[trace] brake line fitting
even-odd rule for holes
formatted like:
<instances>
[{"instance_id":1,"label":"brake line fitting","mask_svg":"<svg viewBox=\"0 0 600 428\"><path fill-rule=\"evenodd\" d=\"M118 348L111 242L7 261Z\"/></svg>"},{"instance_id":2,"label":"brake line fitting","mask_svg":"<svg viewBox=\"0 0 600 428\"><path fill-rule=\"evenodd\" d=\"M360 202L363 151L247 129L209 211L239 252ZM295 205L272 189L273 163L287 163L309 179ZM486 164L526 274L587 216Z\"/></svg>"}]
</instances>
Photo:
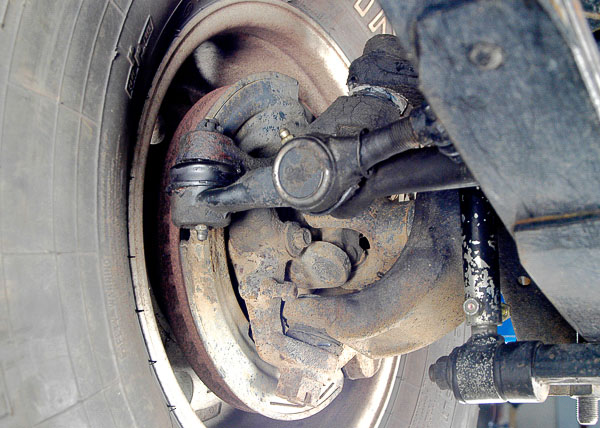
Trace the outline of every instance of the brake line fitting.
<instances>
[{"instance_id":1,"label":"brake line fitting","mask_svg":"<svg viewBox=\"0 0 600 428\"><path fill-rule=\"evenodd\" d=\"M506 343L497 332L497 327L502 321L499 280L498 253L495 232L495 213L479 188L461 190L461 211L463 238L463 268L465 284L465 298L463 307L467 323L471 327L472 335L465 344L456 348L447 356L440 357L429 369L429 377L441 390L451 390L459 402L474 404L510 402L515 403L542 402L550 395L565 395L575 397L578 402L578 419L581 425L592 425L598 421L598 399L600 391L600 344L578 343L555 345L546 345L538 341L529 341Z\"/></svg>"}]
</instances>

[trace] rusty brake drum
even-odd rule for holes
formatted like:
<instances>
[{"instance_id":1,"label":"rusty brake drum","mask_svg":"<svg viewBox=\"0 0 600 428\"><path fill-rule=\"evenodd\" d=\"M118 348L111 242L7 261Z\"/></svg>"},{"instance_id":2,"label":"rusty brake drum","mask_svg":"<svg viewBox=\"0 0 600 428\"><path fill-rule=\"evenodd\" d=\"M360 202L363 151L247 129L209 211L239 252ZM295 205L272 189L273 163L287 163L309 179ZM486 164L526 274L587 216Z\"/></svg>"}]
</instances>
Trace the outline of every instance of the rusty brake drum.
<instances>
[{"instance_id":1,"label":"rusty brake drum","mask_svg":"<svg viewBox=\"0 0 600 428\"><path fill-rule=\"evenodd\" d=\"M359 215L349 219L259 209L233 216L230 229L210 230L207 239L193 232L187 237L172 223L169 196L161 195L159 219L161 252L162 289L167 315L179 343L195 371L211 390L232 405L278 419L300 419L318 412L338 395L343 385L342 367L363 355L375 359L405 353L429 344L457 326L461 321L462 279L460 260L458 205L455 193L443 192L436 195L419 195L416 200L377 200ZM167 158L163 184L169 185L168 171L193 136L218 149L207 155L204 147L193 156L218 156L218 162L241 162L247 169L264 164L281 147L280 129L296 135L309 131L312 116L298 99L298 83L284 74L262 73L217 90L202 98L186 115L174 135ZM223 129L202 129L199 124L213 119ZM325 119L335 122L326 111L315 124L323 130ZM364 123L365 127L383 126L387 123ZM386 117L401 116L401 110Z\"/></svg>"}]
</instances>

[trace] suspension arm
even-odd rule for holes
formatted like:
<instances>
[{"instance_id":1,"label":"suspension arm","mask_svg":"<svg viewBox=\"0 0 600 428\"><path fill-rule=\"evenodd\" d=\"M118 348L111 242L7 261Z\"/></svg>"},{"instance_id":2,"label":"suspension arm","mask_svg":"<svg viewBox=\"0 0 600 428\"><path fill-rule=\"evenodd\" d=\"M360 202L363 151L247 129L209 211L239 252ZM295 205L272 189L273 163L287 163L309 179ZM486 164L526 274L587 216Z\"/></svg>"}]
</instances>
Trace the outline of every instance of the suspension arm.
<instances>
[{"instance_id":1,"label":"suspension arm","mask_svg":"<svg viewBox=\"0 0 600 428\"><path fill-rule=\"evenodd\" d=\"M318 214L331 212L349 200L359 191L362 200L408 192L456 188L474 185L474 180L464 165L454 161L439 152L436 146L447 144L447 140L437 132L426 109L414 109L411 115L371 132L365 130L356 135L348 137L314 134L294 138L284 144L271 165L248 170L243 176L232 172L245 170L246 159L241 156L233 155L226 159L220 158L193 159L182 153L181 160L171 171L171 184L174 224L184 227L201 224L216 227L227 226L230 213L259 208L291 207L299 210ZM198 144L204 144L204 153L211 153L206 148L207 141L219 140L218 153L226 146L229 153L237 154L233 142L223 135L216 139L211 134L209 138L198 138ZM414 171L436 171L436 173L415 175ZM212 174L198 174L198 171L210 171ZM378 173L377 165L383 166Z\"/></svg>"}]
</instances>

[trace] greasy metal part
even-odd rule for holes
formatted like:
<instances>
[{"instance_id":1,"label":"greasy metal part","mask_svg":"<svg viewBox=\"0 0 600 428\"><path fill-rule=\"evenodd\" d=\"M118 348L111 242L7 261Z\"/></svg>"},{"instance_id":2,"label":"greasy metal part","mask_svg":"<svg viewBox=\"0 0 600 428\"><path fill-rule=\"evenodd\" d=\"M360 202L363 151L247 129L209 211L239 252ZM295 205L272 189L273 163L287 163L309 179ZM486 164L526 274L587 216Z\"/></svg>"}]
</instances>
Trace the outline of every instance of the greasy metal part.
<instances>
[{"instance_id":1,"label":"greasy metal part","mask_svg":"<svg viewBox=\"0 0 600 428\"><path fill-rule=\"evenodd\" d=\"M389 124L401 118L403 113L396 104L390 101L389 97L376 93L370 94L359 93L349 96L340 96L319 116L310 124L310 132L321 135L351 136L356 135L363 129L375 129Z\"/></svg>"},{"instance_id":2,"label":"greasy metal part","mask_svg":"<svg viewBox=\"0 0 600 428\"><path fill-rule=\"evenodd\" d=\"M459 401L471 404L498 402L540 402L545 400L550 392L550 385L583 385L600 383L600 368L599 364L600 345L582 344L556 345L545 345L537 341L516 342L505 344L503 338L496 333L496 326L502 322L500 299L498 260L498 243L496 237L495 214L482 192L477 188L461 191L461 211L463 234L463 247L465 282L465 299L463 307L468 322L472 327L472 335L468 342L454 349L450 355L439 358L429 369L429 378L443 390L451 390ZM578 402L583 403L583 417L579 419L585 422L594 420L598 400L593 395L579 391ZM560 393L556 388L554 394Z\"/></svg>"},{"instance_id":3,"label":"greasy metal part","mask_svg":"<svg viewBox=\"0 0 600 428\"><path fill-rule=\"evenodd\" d=\"M374 166L397 154L425 146L436 145L445 154L457 161L458 155L453 149L446 132L428 106L413 107L406 117L393 120L404 112L407 106L385 92L403 89L397 74L380 75L375 85L365 76L359 79L351 76L348 82L354 96L341 98L311 125L311 134L293 138L289 129L281 127L279 137L285 143L275 158L273 169L273 183L275 191L266 179L267 170L251 171L234 184L226 188L203 192L197 199L198 207L228 213L255 208L278 207L284 206L315 213L326 214L340 207L361 187L361 181L369 176ZM394 59L396 69L400 63L406 64L401 55L397 42L393 37L376 37L366 49L366 54L358 64L368 64L369 55L389 61ZM362 106L374 99L383 107L381 111L390 117L382 127L357 128L364 120L349 123L347 117L340 120L340 115L347 116L347 103L353 104L352 116L356 107L360 114L371 115L373 110L366 111ZM415 92L415 70L405 83ZM403 193L403 189L394 188L391 194ZM354 127L356 131L340 128L340 125ZM432 185L436 190L447 183ZM331 123L336 125L334 134L331 130ZM386 80L390 83L387 87L381 86ZM370 119L369 124L378 122Z\"/></svg>"},{"instance_id":4,"label":"greasy metal part","mask_svg":"<svg viewBox=\"0 0 600 428\"><path fill-rule=\"evenodd\" d=\"M303 297L284 303L283 315L291 329L296 324L307 325L326 333L331 337L354 348L372 358L404 353L426 346L457 326L462 320L462 295L463 283L460 262L461 257L460 244L456 238L460 233L460 225L457 194L453 192L438 192L434 194L419 194L416 199L414 218L410 235L402 254L390 269L379 281L357 293L334 296ZM408 211L411 204L401 205Z\"/></svg>"},{"instance_id":5,"label":"greasy metal part","mask_svg":"<svg viewBox=\"0 0 600 428\"><path fill-rule=\"evenodd\" d=\"M503 402L509 400L543 401L548 393L548 386L543 391L532 376L532 362L539 343L535 342L520 343L516 346L505 346L502 339L497 333L497 326L502 323L502 311L500 298L498 254L498 246L496 236L495 215L487 199L479 188L461 190L460 195L461 223L463 235L462 247L465 296L463 307L467 322L471 327L472 335L467 343L454 349L450 355L442 357L429 368L430 379L444 390L452 390L456 398L465 403ZM523 359L530 364L522 364Z\"/></svg>"},{"instance_id":6,"label":"greasy metal part","mask_svg":"<svg viewBox=\"0 0 600 428\"><path fill-rule=\"evenodd\" d=\"M600 366L598 363L600 356L600 344L582 343L570 343L572 344L550 345L541 345L536 354L534 369L534 375L538 378L552 384L598 384L600 380Z\"/></svg>"},{"instance_id":7,"label":"greasy metal part","mask_svg":"<svg viewBox=\"0 0 600 428\"><path fill-rule=\"evenodd\" d=\"M425 148L412 151L391 158L374 167L369 178L357 191L351 199L332 212L335 217L350 218L361 213L374 199L400 193L404 194L428 191L434 191L456 189L475 186L476 183L465 164L453 162L450 158L439 152L438 148Z\"/></svg>"},{"instance_id":8,"label":"greasy metal part","mask_svg":"<svg viewBox=\"0 0 600 428\"><path fill-rule=\"evenodd\" d=\"M537 350L542 345L538 342L516 342L504 344L502 339L494 335L473 335L467 343L454 349L450 355L439 359L429 369L429 378L443 390L451 390L459 401L470 404L500 402L510 401L515 403L526 402L540 402L545 400L549 392L549 385L536 377L534 372L537 362Z\"/></svg>"},{"instance_id":9,"label":"greasy metal part","mask_svg":"<svg viewBox=\"0 0 600 428\"><path fill-rule=\"evenodd\" d=\"M278 368L280 373L276 391L277 395L299 405L318 406L324 396L329 398L326 392L330 390L332 395L337 395L342 388L340 368L347 362L348 356L343 352L337 355L329 349L313 345L286 335L282 325L280 314L282 302L294 299L297 295L296 284L285 281L286 266L291 258L286 249L288 239L285 225L277 219L275 212L271 210L253 210L246 213L232 224L229 230L229 252L239 285L240 294L245 301L252 331L252 335L258 355L266 362Z\"/></svg>"},{"instance_id":10,"label":"greasy metal part","mask_svg":"<svg viewBox=\"0 0 600 428\"><path fill-rule=\"evenodd\" d=\"M201 242L194 233L185 241L179 255L180 232L171 221L171 212L167 193L162 193L159 216L162 255L160 259L163 276L160 291L167 306L167 314L175 334L194 370L212 391L225 401L240 409L257 412L278 419L297 419L313 415L329 404L339 391L332 390L325 393L316 407L299 406L277 396L277 372L258 357L248 333L248 323L243 314L232 290L227 265L223 234L210 230L207 239ZM238 85L231 88L222 88L202 99L185 117L173 140L178 142L186 130L193 129L205 118L216 118L228 100L235 100L234 96L242 85ZM302 246L296 233L301 228L287 227L287 250L297 254ZM167 175L163 175L163 183L168 183L168 169L176 162L177 144L172 144L166 162ZM218 122L231 126L232 122L223 117ZM280 85L277 91L285 93L284 88ZM302 232L303 241L306 235Z\"/></svg>"},{"instance_id":11,"label":"greasy metal part","mask_svg":"<svg viewBox=\"0 0 600 428\"><path fill-rule=\"evenodd\" d=\"M323 198L327 197L336 178L337 162L331 150L325 142L315 137L307 136L294 138L285 144L276 157L273 167L273 182L277 192L286 205L302 209L310 209L322 203Z\"/></svg>"},{"instance_id":12,"label":"greasy metal part","mask_svg":"<svg viewBox=\"0 0 600 428\"><path fill-rule=\"evenodd\" d=\"M198 124L190 126L181 138L176 164L171 170L172 178L168 188L172 195L173 220L179 227L192 227L199 224L215 227L223 227L229 224L230 218L228 211L214 209L208 204L197 205L198 197L208 189L227 186L244 171L252 170L261 171L260 167L269 163L268 159L249 156L243 149L259 154L266 155L279 148L278 125L284 123L297 131L307 125L306 111L298 101L298 83L289 77L273 73L263 73L248 77L229 88L223 96L226 100L215 113L215 118L201 119ZM256 177L249 173L245 182L234 185L232 196L241 190L245 196L249 196L245 189L264 195L261 190L266 186L246 181L248 177ZM235 135L239 148L227 135Z\"/></svg>"},{"instance_id":13,"label":"greasy metal part","mask_svg":"<svg viewBox=\"0 0 600 428\"><path fill-rule=\"evenodd\" d=\"M184 134L177 143L179 148L175 164L170 170L170 183L167 190L171 196L172 221L179 227L191 228L198 226L204 227L208 224L214 227L225 227L229 222L229 216L225 213L220 213L205 207L198 209L190 209L200 193L210 188L226 186L235 180L241 173L241 163L243 158L233 141L217 130L218 123L205 120L200 122L196 129L201 129Z\"/></svg>"},{"instance_id":14,"label":"greasy metal part","mask_svg":"<svg viewBox=\"0 0 600 428\"><path fill-rule=\"evenodd\" d=\"M347 84L352 94L358 91L372 92L378 89L384 90L391 99L400 99L396 102L403 101L405 108L407 103L415 107L420 106L424 99L418 88L418 75L416 71L407 59L404 51L398 42L397 36L381 34L373 37L366 43L362 56L351 63L349 71Z\"/></svg>"},{"instance_id":15,"label":"greasy metal part","mask_svg":"<svg viewBox=\"0 0 600 428\"><path fill-rule=\"evenodd\" d=\"M353 136L347 137L307 135L293 138L284 144L275 158L272 170L272 183L264 180L267 171L254 170L227 188L200 192L195 200L190 203L189 210L196 208L223 212L224 214L257 207L291 207L302 211L325 213L336 208L351 196L359 187L360 180L369 175L369 169L393 155L434 143L430 136L424 129L429 129L423 118L424 112L419 109L414 109L410 116L369 132L364 130ZM248 183L259 184L253 191ZM273 197L273 186L280 200Z\"/></svg>"},{"instance_id":16,"label":"greasy metal part","mask_svg":"<svg viewBox=\"0 0 600 428\"><path fill-rule=\"evenodd\" d=\"M498 255L498 246L496 234L495 215L491 206L479 188L461 189L460 194L461 222L463 239L463 266L465 290L465 300L463 307L466 317L467 324L471 326L473 334L495 334L497 326L502 324L502 312L501 308Z\"/></svg>"},{"instance_id":17,"label":"greasy metal part","mask_svg":"<svg viewBox=\"0 0 600 428\"><path fill-rule=\"evenodd\" d=\"M326 230L352 230L360 233L368 240L369 248L354 268L349 279L342 287L349 290L359 290L379 281L394 264L399 257L408 239L412 227L414 202L410 201L400 203L383 198L374 201L357 215L348 219L340 219L330 216L324 216L304 215L304 219L311 227ZM342 244L342 239L332 239L331 234L325 233L322 240L332 242L338 245Z\"/></svg>"},{"instance_id":18,"label":"greasy metal part","mask_svg":"<svg viewBox=\"0 0 600 428\"><path fill-rule=\"evenodd\" d=\"M441 389L452 390L457 399L465 403L508 402L537 402L544 401L550 392L554 395L567 395L583 399L590 413L583 415L593 418L593 410L592 401L598 399L598 386L600 382L600 366L598 362L600 355L600 344L590 344L544 345L540 342L515 342L506 344L495 335L475 335L464 345L454 349L449 357L441 357L429 370L430 377Z\"/></svg>"},{"instance_id":19,"label":"greasy metal part","mask_svg":"<svg viewBox=\"0 0 600 428\"><path fill-rule=\"evenodd\" d=\"M263 167L252 169L235 182L227 187L203 191L199 199L195 199L189 209L198 209L201 207L210 207L210 209L222 211L222 215L254 209L267 208L278 208L286 206L285 202L283 201L273 185L273 171L271 167Z\"/></svg>"},{"instance_id":20,"label":"greasy metal part","mask_svg":"<svg viewBox=\"0 0 600 428\"><path fill-rule=\"evenodd\" d=\"M228 90L224 96L226 100L219 109L214 111L214 117L219 121L226 135L235 136L236 143L242 153L248 153L250 158L267 158L275 154L280 147L279 128L284 127L293 133L299 133L305 130L311 117L310 113L305 109L300 101L300 89L298 81L286 75L274 72L265 72L250 75L236 82ZM256 168L259 164L244 165L249 169ZM264 159L265 164L271 163ZM245 158L244 163L249 162Z\"/></svg>"}]
</instances>

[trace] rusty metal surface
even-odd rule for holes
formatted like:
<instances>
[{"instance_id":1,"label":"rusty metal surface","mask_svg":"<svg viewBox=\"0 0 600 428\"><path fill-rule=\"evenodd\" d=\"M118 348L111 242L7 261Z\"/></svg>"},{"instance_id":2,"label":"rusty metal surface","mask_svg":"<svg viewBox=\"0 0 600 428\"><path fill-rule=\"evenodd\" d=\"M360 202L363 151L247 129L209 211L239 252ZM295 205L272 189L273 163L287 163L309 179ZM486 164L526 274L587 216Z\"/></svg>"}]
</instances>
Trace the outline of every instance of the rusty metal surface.
<instances>
[{"instance_id":1,"label":"rusty metal surface","mask_svg":"<svg viewBox=\"0 0 600 428\"><path fill-rule=\"evenodd\" d=\"M244 152L241 152L231 139L222 133L214 131L196 130L184 133L179 142L178 156L175 163L180 163L193 160L209 160L222 163L240 165L247 156Z\"/></svg>"},{"instance_id":2,"label":"rusty metal surface","mask_svg":"<svg viewBox=\"0 0 600 428\"><path fill-rule=\"evenodd\" d=\"M369 378L374 376L377 373L381 366L381 359L372 359L361 354L356 354L346 365L343 370L347 378L352 380Z\"/></svg>"},{"instance_id":3,"label":"rusty metal surface","mask_svg":"<svg viewBox=\"0 0 600 428\"><path fill-rule=\"evenodd\" d=\"M453 192L440 192L436 194L421 194L417 197L413 224L409 239L399 259L378 283L359 292L347 295L313 298L299 298L284 304L283 315L290 326L296 323L307 325L326 332L329 336L354 348L371 357L379 357L408 352L430 344L459 325L462 320L462 294L463 284L461 268L460 226L457 194Z\"/></svg>"},{"instance_id":4,"label":"rusty metal surface","mask_svg":"<svg viewBox=\"0 0 600 428\"><path fill-rule=\"evenodd\" d=\"M379 367L373 358L406 352L430 343L458 324L460 317L454 317L455 283L451 267L455 260L455 243L447 241L454 231L451 196L437 200L425 195L417 201L419 233L411 233L415 203L378 200L360 216L349 220L311 216L295 218L321 230L316 236L324 240L317 242L296 222L280 220L274 210L253 210L235 217L227 235L221 231L210 231L207 241L200 241L194 233L187 239L169 224L164 245L167 255L164 273L170 275L169 313L185 352L202 379L222 398L240 408L282 419L297 419L318 412L340 393L343 383L342 367L347 366L347 375L354 378L373 376ZM201 101L202 116L218 119L225 133L257 156L270 156L281 143L280 127L299 134L306 127L310 116L298 101L299 91L296 80L274 73L265 73L246 78L209 99ZM200 134L212 138L221 160L240 159L239 150L228 140L204 131L193 131L202 117L195 106L195 117L185 119L174 137L168 167L174 162L173 147L190 143ZM227 264L228 254L247 312L247 321L236 300ZM343 296L313 295L307 288L348 287ZM247 157L246 167L259 166ZM408 252L402 250L411 239L413 245ZM369 242L361 248L361 235ZM370 357L356 357L357 351Z\"/></svg>"},{"instance_id":5,"label":"rusty metal surface","mask_svg":"<svg viewBox=\"0 0 600 428\"><path fill-rule=\"evenodd\" d=\"M343 80L347 63L338 48L318 25L309 20L308 26L304 25L307 18L284 2L266 1L230 2L224 8L222 3L212 4L193 16L171 46L157 73L144 110L138 144L135 152L134 175L132 179L130 231L137 258L132 260L136 292L150 289L144 263L142 207L145 183L144 174L152 176L158 172L145 166L149 155L148 143L160 106L177 70L199 44L213 36L225 32L241 40L234 57L224 59L231 62L225 67L216 62L220 80L216 86L232 83L241 77L262 70L279 70L297 78L302 84L301 96L313 113L320 114L344 89ZM187 335L200 325L197 316L199 308L213 310L217 301L223 294L202 293L203 287L210 288L210 281L196 284L195 280L203 278L188 275L186 287L182 287L180 257L176 245L180 237L179 231L172 227L168 219L168 202L161 205L160 232L163 250L160 270L167 276L166 287L172 287L167 304L170 308L177 307L169 317ZM378 393L362 386L374 380L370 379L359 385L350 385L346 395L358 394L370 398L361 405L342 409L342 417L354 422L358 420L357 426L367 426L366 419L377 420L392 389L397 359L387 361L390 367L383 375L377 374ZM185 242L181 249L182 253L193 253L192 259L200 255L205 262L197 265L197 269L213 272L213 287L231 290L228 272L224 271L225 261L224 236L211 232L209 237L210 245L198 242L193 232L190 241ZM287 403L268 402L269 395L263 397L271 408L263 413L267 415L277 413L280 419L299 419L317 412L311 409L289 408ZM207 364L212 357L205 346L203 352L194 341L200 336L186 337L179 334L178 341L186 344L188 357L206 356ZM168 384L158 372L159 378L171 401L174 391L180 391L176 384ZM287 58L303 57L303 62L280 61L281 53ZM152 277L152 288L163 295L161 288ZM167 159L167 169L175 160L171 154ZM259 366L262 371L272 374L266 364ZM346 399L335 404L347 406L352 400ZM152 310L146 310L146 319L153 319ZM215 381L221 381L220 372L214 371ZM223 347L223 355L231 355L231 350ZM178 311L189 306L194 314L191 318L188 310ZM242 321L243 315L239 312L235 321ZM177 412L184 412L186 406L178 406ZM168 360L164 365L168 373L170 368Z\"/></svg>"},{"instance_id":6,"label":"rusty metal surface","mask_svg":"<svg viewBox=\"0 0 600 428\"><path fill-rule=\"evenodd\" d=\"M360 263L356 263L353 271L348 281L342 285L344 289L359 290L380 280L397 260L408 239L411 228L414 210L414 201L401 202L380 199L373 202L370 207L357 216L349 219L341 219L330 216L320 216L304 215L304 219L311 227L328 230L340 230L347 229L358 232L367 238L370 246ZM326 231L323 239L327 241L329 235ZM330 242L338 244L337 239Z\"/></svg>"},{"instance_id":7,"label":"rusty metal surface","mask_svg":"<svg viewBox=\"0 0 600 428\"><path fill-rule=\"evenodd\" d=\"M228 249L239 286L240 294L245 300L252 330L252 334L258 355L266 362L278 368L281 374L277 386L277 395L300 405L317 406L322 400L339 393L342 386L340 368L348 359L343 351L338 355L325 348L314 346L286 335L283 328L280 315L282 300L291 300L297 296L297 285L286 280L286 267L292 257L286 249L288 237L286 224L279 220L274 210L252 210L241 215L229 228Z\"/></svg>"},{"instance_id":8,"label":"rusty metal surface","mask_svg":"<svg viewBox=\"0 0 600 428\"><path fill-rule=\"evenodd\" d=\"M347 282L351 269L351 261L347 254L339 247L331 243L322 241L317 241L307 247L307 248L299 258L291 263L289 272L291 279L298 287L310 289L327 288L333 288L341 286Z\"/></svg>"},{"instance_id":9,"label":"rusty metal surface","mask_svg":"<svg viewBox=\"0 0 600 428\"><path fill-rule=\"evenodd\" d=\"M176 339L194 370L201 378L206 385L222 399L238 408L249 410L232 392L226 383L218 375L213 363L204 346L202 339L197 333L196 326L190 308L187 292L185 288L179 252L180 231L171 221L170 199L166 192L161 192L158 216L158 236L161 253L160 263L161 267L161 287L157 288L166 307L166 315L175 335ZM163 188L169 185L169 169L175 162L178 150L178 144L183 133L188 129L193 129L227 88L221 88L212 92L195 104L185 116L173 137L165 162L162 180Z\"/></svg>"},{"instance_id":10,"label":"rusty metal surface","mask_svg":"<svg viewBox=\"0 0 600 428\"><path fill-rule=\"evenodd\" d=\"M176 336L192 366L209 388L225 401L243 410L255 411L274 418L287 420L302 418L320 411L340 393L343 380L341 368L355 353L350 351L335 355L282 334L280 315L281 298L294 298L298 291L291 282L276 282L268 276L262 281L239 289L246 301L250 318L261 320L251 329L236 299L228 268L228 260L224 233L210 230L207 241L199 241L194 233L182 241L180 231L172 225L168 198L163 193L159 220L162 252L161 269L163 275L162 288L168 316ZM274 111L282 100L298 95L297 83L285 76L277 76L269 94L264 82L275 74L265 74L251 77L230 88L223 88L200 101L184 119L174 136L166 162L166 172L174 162L178 148L197 137L211 137L210 132L195 130L204 117L219 117L230 136L244 127L243 114L259 115L263 110ZM293 222L274 221L268 223L277 229L277 259L284 261L299 255L311 241L310 232ZM271 141L255 128L253 132L244 132L246 144L280 145L279 137ZM229 139L218 137L215 146L223 148L217 152L225 159L241 157L237 148L231 147ZM253 93L262 88L264 96L255 103L241 101L248 93L248 85ZM280 351L293 362L279 371L275 369L279 360L264 355L280 355ZM261 161L244 154L246 166L261 166ZM271 237L271 233L260 233L256 227L247 230L256 238ZM198 156L214 158L214 154L198 152ZM265 301L264 305L252 305L259 297ZM294 130L302 125L303 119L296 119ZM321 371L303 369L307 367L323 367ZM163 179L164 188L168 183L166 175ZM252 250L255 260L260 253ZM288 381L278 383L278 377Z\"/></svg>"}]
</instances>

